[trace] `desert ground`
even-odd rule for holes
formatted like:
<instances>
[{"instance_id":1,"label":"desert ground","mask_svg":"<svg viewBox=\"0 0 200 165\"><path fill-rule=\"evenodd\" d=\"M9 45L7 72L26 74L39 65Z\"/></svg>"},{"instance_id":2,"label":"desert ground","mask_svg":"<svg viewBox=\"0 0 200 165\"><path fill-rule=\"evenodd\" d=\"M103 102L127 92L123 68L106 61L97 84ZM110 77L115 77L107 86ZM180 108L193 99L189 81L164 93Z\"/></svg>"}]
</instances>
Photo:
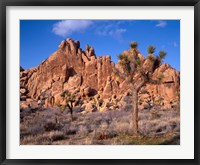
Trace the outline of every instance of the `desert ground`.
<instances>
[{"instance_id":1,"label":"desert ground","mask_svg":"<svg viewBox=\"0 0 200 165\"><path fill-rule=\"evenodd\" d=\"M180 114L179 110L173 110L161 111L158 106L150 109L144 109L139 111L139 134L136 136L132 136L131 110L113 110L102 112L83 113L79 107L74 107L74 119L72 122L69 110L62 111L56 107L51 108L23 109L20 113L20 141L21 145L91 145L169 145L176 145L180 144Z\"/></svg>"}]
</instances>

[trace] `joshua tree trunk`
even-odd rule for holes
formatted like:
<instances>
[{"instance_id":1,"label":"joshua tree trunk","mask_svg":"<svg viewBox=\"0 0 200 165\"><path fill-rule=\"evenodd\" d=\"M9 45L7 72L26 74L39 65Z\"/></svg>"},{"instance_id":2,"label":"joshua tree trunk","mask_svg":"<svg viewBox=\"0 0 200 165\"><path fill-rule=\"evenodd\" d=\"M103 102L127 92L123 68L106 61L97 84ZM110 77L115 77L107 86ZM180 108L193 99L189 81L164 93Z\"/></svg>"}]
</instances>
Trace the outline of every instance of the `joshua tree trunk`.
<instances>
[{"instance_id":1,"label":"joshua tree trunk","mask_svg":"<svg viewBox=\"0 0 200 165\"><path fill-rule=\"evenodd\" d=\"M133 92L133 108L132 117L133 131L133 135L137 135L138 131L138 93L136 89L134 89Z\"/></svg>"},{"instance_id":2,"label":"joshua tree trunk","mask_svg":"<svg viewBox=\"0 0 200 165\"><path fill-rule=\"evenodd\" d=\"M71 117L71 121L73 121L73 110L71 106L70 111Z\"/></svg>"},{"instance_id":3,"label":"joshua tree trunk","mask_svg":"<svg viewBox=\"0 0 200 165\"><path fill-rule=\"evenodd\" d=\"M70 111L71 117L71 121L73 121L73 109L72 102L70 106L68 103L68 107Z\"/></svg>"},{"instance_id":4,"label":"joshua tree trunk","mask_svg":"<svg viewBox=\"0 0 200 165\"><path fill-rule=\"evenodd\" d=\"M140 89L146 82L145 80L143 81L142 81L135 87L133 87L133 106L132 117L133 131L133 135L137 135L138 133L138 93Z\"/></svg>"}]
</instances>

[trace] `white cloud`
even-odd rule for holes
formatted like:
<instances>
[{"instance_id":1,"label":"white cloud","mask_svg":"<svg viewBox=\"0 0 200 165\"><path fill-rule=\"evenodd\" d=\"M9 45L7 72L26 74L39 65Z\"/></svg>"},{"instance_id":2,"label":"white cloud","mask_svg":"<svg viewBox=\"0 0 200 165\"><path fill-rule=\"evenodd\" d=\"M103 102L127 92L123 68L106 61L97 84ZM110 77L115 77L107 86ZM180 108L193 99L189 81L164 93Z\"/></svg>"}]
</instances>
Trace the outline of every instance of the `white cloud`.
<instances>
[{"instance_id":1,"label":"white cloud","mask_svg":"<svg viewBox=\"0 0 200 165\"><path fill-rule=\"evenodd\" d=\"M124 29L119 28L121 29L116 29L112 31L109 32L109 35L117 39L120 39L122 37L122 33L126 32L128 30Z\"/></svg>"},{"instance_id":2,"label":"white cloud","mask_svg":"<svg viewBox=\"0 0 200 165\"><path fill-rule=\"evenodd\" d=\"M158 23L154 26L163 28L167 26L167 22L163 21L158 21Z\"/></svg>"},{"instance_id":3,"label":"white cloud","mask_svg":"<svg viewBox=\"0 0 200 165\"><path fill-rule=\"evenodd\" d=\"M73 33L74 32L80 32L86 29L91 25L93 24L93 22L89 20L62 20L64 21L60 21L54 24L53 27L52 31L57 35L64 37L65 37Z\"/></svg>"},{"instance_id":4,"label":"white cloud","mask_svg":"<svg viewBox=\"0 0 200 165\"><path fill-rule=\"evenodd\" d=\"M118 21L116 24L109 24L105 25L104 23L104 25L99 27L98 29L97 27L96 33L97 35L104 36L108 36L112 37L116 39L121 39L122 37L122 33L124 33L128 30L124 28L120 28L119 25L120 23L121 25L121 21L118 25Z\"/></svg>"},{"instance_id":5,"label":"white cloud","mask_svg":"<svg viewBox=\"0 0 200 165\"><path fill-rule=\"evenodd\" d=\"M109 35L109 34L112 29L113 25L111 24L107 24L109 25L104 25L97 28L96 33L101 36L105 36Z\"/></svg>"}]
</instances>

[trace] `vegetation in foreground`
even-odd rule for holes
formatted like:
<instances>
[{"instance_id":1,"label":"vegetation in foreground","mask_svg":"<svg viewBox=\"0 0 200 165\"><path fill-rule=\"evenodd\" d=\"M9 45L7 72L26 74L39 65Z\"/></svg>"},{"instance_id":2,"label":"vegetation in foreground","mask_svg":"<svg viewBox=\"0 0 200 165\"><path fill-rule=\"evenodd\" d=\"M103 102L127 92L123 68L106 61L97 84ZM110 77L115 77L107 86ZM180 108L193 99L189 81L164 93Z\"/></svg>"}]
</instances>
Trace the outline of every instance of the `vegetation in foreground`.
<instances>
[{"instance_id":1,"label":"vegetation in foreground","mask_svg":"<svg viewBox=\"0 0 200 165\"><path fill-rule=\"evenodd\" d=\"M71 116L70 111L66 111L62 112L59 108L50 108L46 109L42 108L33 110L28 109L21 110L20 115L20 141L21 145L62 145L66 144L75 145L135 145L139 144L142 145L165 145L170 144L175 145L180 144L180 112L175 110L160 111L159 107L154 107L150 109L140 110L139 113L139 122L138 124L139 134L133 137L132 130L132 123L130 123L132 115L131 114L131 110L127 111L126 110L120 111L113 110L104 112L95 112L83 114L80 109L75 107L74 112L73 121L71 121Z\"/></svg>"}]
</instances>

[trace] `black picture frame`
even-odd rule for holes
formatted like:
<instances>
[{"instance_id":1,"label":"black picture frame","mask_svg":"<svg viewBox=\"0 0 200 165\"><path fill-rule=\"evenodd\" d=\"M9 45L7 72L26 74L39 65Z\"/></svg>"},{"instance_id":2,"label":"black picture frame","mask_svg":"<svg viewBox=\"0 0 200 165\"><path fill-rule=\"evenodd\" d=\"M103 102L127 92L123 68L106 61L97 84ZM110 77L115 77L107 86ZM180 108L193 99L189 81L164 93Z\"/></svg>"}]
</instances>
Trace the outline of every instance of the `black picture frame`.
<instances>
[{"instance_id":1,"label":"black picture frame","mask_svg":"<svg viewBox=\"0 0 200 165\"><path fill-rule=\"evenodd\" d=\"M111 1L103 0L94 0L96 1L88 0L26 0L0 0L0 15L1 27L0 34L1 38L0 43L0 51L1 49L0 58L0 116L0 161L2 165L13 164L11 165L17 164L21 165L22 164L142 164L163 164L161 165L174 164L196 165L200 164L200 154L199 150L200 148L199 144L200 134L199 127L200 129L200 121L199 123L200 116L199 109L200 105L199 96L200 91L199 86L199 81L200 65L198 65L199 61L200 45L199 38L200 40L200 4L199 0L109 0ZM194 48L195 52L194 59L194 88L195 86L194 95L194 108L195 112L194 119L194 138L195 136L194 143L195 141L194 150L194 159L146 159L142 160L126 159L99 160L93 159L76 160L70 159L65 160L65 159L60 160L50 159L12 159L7 159L6 156L6 7L9 6L194 6L194 23L195 21L194 30Z\"/></svg>"}]
</instances>

